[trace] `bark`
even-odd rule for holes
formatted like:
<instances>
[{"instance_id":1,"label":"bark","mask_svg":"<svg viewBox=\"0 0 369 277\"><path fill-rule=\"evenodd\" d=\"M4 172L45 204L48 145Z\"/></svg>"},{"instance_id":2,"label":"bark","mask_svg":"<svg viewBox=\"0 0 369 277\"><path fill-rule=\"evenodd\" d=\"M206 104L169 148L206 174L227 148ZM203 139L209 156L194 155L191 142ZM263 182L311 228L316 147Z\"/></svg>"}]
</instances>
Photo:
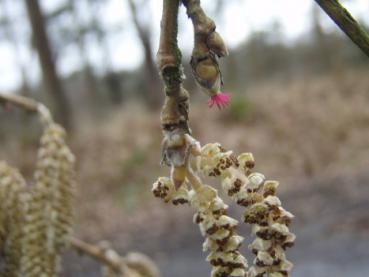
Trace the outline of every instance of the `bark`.
<instances>
[{"instance_id":1,"label":"bark","mask_svg":"<svg viewBox=\"0 0 369 277\"><path fill-rule=\"evenodd\" d=\"M163 130L183 130L186 132L190 132L188 124L189 100L188 92L182 87L183 75L181 61L181 53L178 47L177 37L178 31L178 23L177 21L179 5L179 0L163 0L163 11L161 25L159 48L157 55L157 62L164 85L165 97L165 101L161 113L161 122Z\"/></svg>"},{"instance_id":2,"label":"bark","mask_svg":"<svg viewBox=\"0 0 369 277\"><path fill-rule=\"evenodd\" d=\"M54 103L53 104L56 119L67 129L71 129L71 115L70 106L64 90L58 77L47 32L44 18L41 9L40 4L38 0L25 0L28 15L33 35L33 39L34 45L37 51L42 72L45 86Z\"/></svg>"},{"instance_id":3,"label":"bark","mask_svg":"<svg viewBox=\"0 0 369 277\"><path fill-rule=\"evenodd\" d=\"M369 35L365 30L352 16L340 3L338 0L315 0L317 3L339 27L369 58Z\"/></svg>"}]
</instances>

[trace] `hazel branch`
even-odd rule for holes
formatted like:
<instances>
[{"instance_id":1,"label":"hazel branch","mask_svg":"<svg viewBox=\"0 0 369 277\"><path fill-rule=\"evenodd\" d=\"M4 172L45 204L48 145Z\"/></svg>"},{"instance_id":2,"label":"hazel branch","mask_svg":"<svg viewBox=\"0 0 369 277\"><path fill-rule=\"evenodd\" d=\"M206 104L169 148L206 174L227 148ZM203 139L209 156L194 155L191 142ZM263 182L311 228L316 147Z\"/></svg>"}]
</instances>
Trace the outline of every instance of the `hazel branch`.
<instances>
[{"instance_id":1,"label":"hazel branch","mask_svg":"<svg viewBox=\"0 0 369 277\"><path fill-rule=\"evenodd\" d=\"M172 171L171 178L178 187L183 183L185 175L185 162L188 154L188 150L185 135L190 133L190 129L188 125L189 101L189 93L183 88L182 83L184 77L181 62L181 53L177 43L178 27L178 12L180 0L163 0L163 10L160 28L161 26L159 49L157 55L157 62L164 85L165 99L160 118L164 137L162 144L162 163L172 167Z\"/></svg>"},{"instance_id":2,"label":"hazel branch","mask_svg":"<svg viewBox=\"0 0 369 277\"><path fill-rule=\"evenodd\" d=\"M13 105L25 110L25 111L37 113L39 114L43 123L43 124L47 125L53 122L52 116L51 116L50 112L46 106L30 98L29 98L22 96L10 94L1 94L0 92L0 104L6 105L9 104Z\"/></svg>"},{"instance_id":3,"label":"hazel branch","mask_svg":"<svg viewBox=\"0 0 369 277\"><path fill-rule=\"evenodd\" d=\"M227 56L228 52L221 36L216 31L216 26L213 20L207 16L201 6L200 0L181 0L187 9L187 14L191 19L194 29L195 38L194 39L194 46L190 63L192 68L192 72L197 82L205 93L210 96L208 104L211 107L216 104L220 108L225 107L229 102L229 96L221 92L222 81L222 77L217 58Z\"/></svg>"},{"instance_id":4,"label":"hazel branch","mask_svg":"<svg viewBox=\"0 0 369 277\"><path fill-rule=\"evenodd\" d=\"M338 26L369 58L369 34L365 30L353 17L348 10L343 7L338 0L315 0L317 3L327 14Z\"/></svg>"},{"instance_id":5,"label":"hazel branch","mask_svg":"<svg viewBox=\"0 0 369 277\"><path fill-rule=\"evenodd\" d=\"M107 266L112 269L116 272L121 273L123 273L127 271L127 267L123 261L123 259L118 255L109 255L108 251L107 251L101 247L96 246L85 242L77 238L71 237L70 240L70 245L80 253L83 254L87 255Z\"/></svg>"},{"instance_id":6,"label":"hazel branch","mask_svg":"<svg viewBox=\"0 0 369 277\"><path fill-rule=\"evenodd\" d=\"M32 99L17 95L11 94L0 94L0 104L11 104L18 107L30 112L38 112L38 102Z\"/></svg>"},{"instance_id":7,"label":"hazel branch","mask_svg":"<svg viewBox=\"0 0 369 277\"><path fill-rule=\"evenodd\" d=\"M89 244L77 238L73 237L70 240L70 245L79 253L87 255L101 263L111 270L112 270L120 276L128 277L132 276L153 277L159 277L161 276L158 269L154 263L146 256L142 254L138 253L130 253L124 257L120 256L113 250L109 248L101 247Z\"/></svg>"},{"instance_id":8,"label":"hazel branch","mask_svg":"<svg viewBox=\"0 0 369 277\"><path fill-rule=\"evenodd\" d=\"M215 32L216 26L213 20L207 16L202 8L199 0L183 0L183 3L187 9L187 14L192 21L194 29L195 37L195 45L194 50L205 54L211 50L213 50L216 54L220 56L224 56L228 54L223 42L221 45L215 45L218 47L214 47L211 42L216 35L219 39L220 38L219 34Z\"/></svg>"},{"instance_id":9,"label":"hazel branch","mask_svg":"<svg viewBox=\"0 0 369 277\"><path fill-rule=\"evenodd\" d=\"M177 41L178 27L177 19L180 0L163 0L163 9L161 23L161 28L159 48L157 55L157 62L164 85L165 95L165 102L162 109L161 116L161 121L163 129L174 128L181 128L189 132L188 121L188 100L189 96L187 91L182 87L183 75L183 71L181 63L181 53Z\"/></svg>"}]
</instances>

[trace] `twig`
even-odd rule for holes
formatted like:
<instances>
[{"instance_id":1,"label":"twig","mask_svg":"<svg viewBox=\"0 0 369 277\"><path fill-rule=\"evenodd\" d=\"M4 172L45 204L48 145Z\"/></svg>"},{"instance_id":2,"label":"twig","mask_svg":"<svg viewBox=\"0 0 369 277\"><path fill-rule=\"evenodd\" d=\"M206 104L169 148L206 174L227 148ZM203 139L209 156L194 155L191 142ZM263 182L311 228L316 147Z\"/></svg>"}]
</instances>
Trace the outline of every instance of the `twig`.
<instances>
[{"instance_id":1,"label":"twig","mask_svg":"<svg viewBox=\"0 0 369 277\"><path fill-rule=\"evenodd\" d=\"M160 277L161 275L158 269L151 259L144 255L140 253L129 253L123 257L121 256L112 249L105 247L101 247L89 244L75 237L71 237L70 242L71 246L76 249L79 253L84 254L89 256L108 267L108 268L121 276L128 277L132 276L153 277Z\"/></svg>"},{"instance_id":2,"label":"twig","mask_svg":"<svg viewBox=\"0 0 369 277\"><path fill-rule=\"evenodd\" d=\"M189 96L187 91L182 87L183 73L181 62L181 53L178 47L177 41L178 27L177 21L179 5L180 0L163 0L163 10L161 24L161 28L159 49L157 55L157 62L163 82L166 96L165 99L161 114L161 121L163 129L174 128L181 128L189 132L188 121L188 100Z\"/></svg>"},{"instance_id":3,"label":"twig","mask_svg":"<svg viewBox=\"0 0 369 277\"><path fill-rule=\"evenodd\" d=\"M181 62L181 53L177 43L178 25L178 12L180 0L163 0L163 9L161 22L161 26L159 49L157 55L157 62L164 85L165 99L160 118L164 137L162 145L162 164L171 165L177 169L184 168L185 155L187 154L184 135L191 132L188 125L189 103L189 93L183 88L182 83L184 77Z\"/></svg>"},{"instance_id":4,"label":"twig","mask_svg":"<svg viewBox=\"0 0 369 277\"><path fill-rule=\"evenodd\" d=\"M29 98L17 95L11 94L0 94L0 103L7 104L11 104L21 108L27 111L32 112L38 112L38 102Z\"/></svg>"},{"instance_id":5,"label":"twig","mask_svg":"<svg viewBox=\"0 0 369 277\"><path fill-rule=\"evenodd\" d=\"M365 30L341 4L338 0L315 0L317 3L340 28L369 58L369 34Z\"/></svg>"},{"instance_id":6,"label":"twig","mask_svg":"<svg viewBox=\"0 0 369 277\"><path fill-rule=\"evenodd\" d=\"M30 98L29 98L22 96L11 94L0 94L0 104L11 104L30 112L38 113L40 115L42 123L47 125L53 122L53 120L50 112L48 108L41 103L38 102Z\"/></svg>"},{"instance_id":7,"label":"twig","mask_svg":"<svg viewBox=\"0 0 369 277\"><path fill-rule=\"evenodd\" d=\"M109 255L108 251L107 251L101 247L98 247L87 243L77 238L72 237L71 239L70 237L70 243L72 247L76 249L79 253L85 254L106 265L110 268L119 273L124 273L126 268L126 266L124 263L122 258L118 255Z\"/></svg>"}]
</instances>

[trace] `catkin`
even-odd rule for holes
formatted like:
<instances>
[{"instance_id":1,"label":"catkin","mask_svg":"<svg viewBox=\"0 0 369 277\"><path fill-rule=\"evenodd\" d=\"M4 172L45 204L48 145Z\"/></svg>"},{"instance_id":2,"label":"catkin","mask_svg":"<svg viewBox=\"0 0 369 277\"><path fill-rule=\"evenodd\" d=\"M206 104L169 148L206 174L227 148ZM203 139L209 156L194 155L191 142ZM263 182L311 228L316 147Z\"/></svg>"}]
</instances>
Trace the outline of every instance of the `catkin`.
<instances>
[{"instance_id":1,"label":"catkin","mask_svg":"<svg viewBox=\"0 0 369 277\"><path fill-rule=\"evenodd\" d=\"M278 181L266 180L263 174L251 171L254 166L254 160L251 153L244 153L237 158L238 162L238 167L229 167L223 175L223 179L222 186L226 193L234 199L237 203L245 208L242 218L244 222L250 224L252 228L252 234L257 238L249 245L249 249L256 255L253 264L248 273L248 277L259 277L263 276L278 277L287 276L292 268L292 263L287 260L284 252L286 248L294 245L295 235L290 232L288 227L293 219L293 215L282 207L280 199L275 195Z\"/></svg>"},{"instance_id":2,"label":"catkin","mask_svg":"<svg viewBox=\"0 0 369 277\"><path fill-rule=\"evenodd\" d=\"M22 225L24 221L24 202L25 182L23 178L17 170L9 166L4 162L0 162L0 236L3 259L3 269L0 275L4 277L21 277L19 272L21 256L22 256L22 242L23 234Z\"/></svg>"},{"instance_id":3,"label":"catkin","mask_svg":"<svg viewBox=\"0 0 369 277\"><path fill-rule=\"evenodd\" d=\"M238 221L226 215L228 207L218 195L216 190L208 186L203 186L200 191L197 192L193 190L190 193L191 204L197 211L194 217L194 223L198 224L202 235L206 238L202 250L210 252L206 259L213 267L211 274L212 277L222 277L227 276L231 277L246 276L247 261L241 254L239 250L243 240L243 237L239 236L235 233L235 229L238 224Z\"/></svg>"},{"instance_id":4,"label":"catkin","mask_svg":"<svg viewBox=\"0 0 369 277\"><path fill-rule=\"evenodd\" d=\"M185 185L180 188L176 191L175 187L170 178L165 177L161 177L153 185L153 192L155 196L161 198L166 202L170 201L175 205L189 203L196 211L193 220L195 224L198 224L202 235L205 239L203 246L203 251L210 252L206 260L213 266L211 277L222 277L226 276L233 277L246 275L247 261L240 253L239 248L244 238L237 235L235 231L238 221L226 215L228 207L218 195L216 190L209 186L203 185L197 189L188 190Z\"/></svg>"},{"instance_id":5,"label":"catkin","mask_svg":"<svg viewBox=\"0 0 369 277\"><path fill-rule=\"evenodd\" d=\"M38 154L37 168L35 174L35 184L32 189L30 198L29 209L25 226L27 234L25 241L25 254L23 258L22 269L24 276L29 277L34 277L45 276L49 277L56 276L58 269L61 250L67 246L72 229L72 205L74 186L74 174L73 169L74 157L65 142L65 132L60 126L52 122L47 122L41 139L41 143Z\"/></svg>"},{"instance_id":6,"label":"catkin","mask_svg":"<svg viewBox=\"0 0 369 277\"><path fill-rule=\"evenodd\" d=\"M275 194L278 182L265 180L265 176L257 172L253 173L254 161L251 153L244 153L237 157L231 151L227 151L217 143L204 145L193 157L188 164L186 182L191 184L193 189L188 190L184 184L177 190L170 177L161 177L154 184L152 190L155 196L161 198L166 202L170 201L174 204L190 203L197 211L193 221L199 225L202 234L206 239L202 249L210 252L207 259L213 266L211 277L229 277L233 276L252 277L287 277L292 268L292 263L286 259L284 251L294 245L295 235L290 232L288 228L294 216L283 208L279 199ZM244 238L234 233L238 221L226 215L227 207L214 188L202 184L198 175L205 177L215 177L221 180L223 190L238 204L245 208L242 219L245 223L252 225L252 234L256 237L249 248L256 256L252 267L247 271L247 261L238 250Z\"/></svg>"}]
</instances>

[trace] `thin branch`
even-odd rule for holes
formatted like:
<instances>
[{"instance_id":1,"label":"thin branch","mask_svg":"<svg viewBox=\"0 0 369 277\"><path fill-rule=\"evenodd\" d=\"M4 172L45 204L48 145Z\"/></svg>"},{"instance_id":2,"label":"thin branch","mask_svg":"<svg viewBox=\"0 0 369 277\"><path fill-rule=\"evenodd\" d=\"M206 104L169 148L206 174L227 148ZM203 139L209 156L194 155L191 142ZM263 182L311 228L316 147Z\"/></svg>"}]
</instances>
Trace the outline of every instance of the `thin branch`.
<instances>
[{"instance_id":1,"label":"thin branch","mask_svg":"<svg viewBox=\"0 0 369 277\"><path fill-rule=\"evenodd\" d=\"M73 237L70 240L70 242L71 246L76 249L79 253L85 254L106 265L110 268L118 273L122 273L122 274L127 271L126 266L122 259L119 255L113 256L115 255L109 255L108 251L107 251L101 247L98 247L94 245L89 244L83 241Z\"/></svg>"},{"instance_id":2,"label":"thin branch","mask_svg":"<svg viewBox=\"0 0 369 277\"><path fill-rule=\"evenodd\" d=\"M48 108L44 105L30 98L22 96L11 94L1 94L0 92L0 104L6 105L9 104L16 106L25 110L29 112L38 113L41 119L42 123L47 125L54 122L51 114Z\"/></svg>"},{"instance_id":3,"label":"thin branch","mask_svg":"<svg viewBox=\"0 0 369 277\"><path fill-rule=\"evenodd\" d=\"M38 112L38 102L29 98L17 95L11 94L0 94L0 104L11 104L18 107L30 112Z\"/></svg>"},{"instance_id":4,"label":"thin branch","mask_svg":"<svg viewBox=\"0 0 369 277\"><path fill-rule=\"evenodd\" d=\"M341 4L338 0L315 0L317 3L340 28L369 58L369 35L366 31Z\"/></svg>"},{"instance_id":5,"label":"thin branch","mask_svg":"<svg viewBox=\"0 0 369 277\"><path fill-rule=\"evenodd\" d=\"M183 166L185 159L184 133L190 133L190 129L188 125L189 103L189 93L182 87L183 75L183 71L181 63L181 53L177 43L178 25L178 12L180 0L163 0L163 11L162 13L159 49L157 55L157 62L164 85L165 99L162 109L160 118L163 132L165 133L165 137L163 141L162 162L168 165ZM175 137L180 136L179 143L168 143L168 138L175 134ZM173 160L175 156L176 161Z\"/></svg>"},{"instance_id":6,"label":"thin branch","mask_svg":"<svg viewBox=\"0 0 369 277\"><path fill-rule=\"evenodd\" d=\"M157 62L164 84L164 88L166 96L165 99L161 114L161 121L163 129L167 128L182 129L189 133L188 120L188 101L189 97L188 92L182 87L183 73L181 62L181 53L178 47L177 39L178 29L177 19L180 0L163 0L163 10L161 24L161 28L159 49L157 55Z\"/></svg>"},{"instance_id":7,"label":"thin branch","mask_svg":"<svg viewBox=\"0 0 369 277\"><path fill-rule=\"evenodd\" d=\"M160 277L161 275L158 269L151 259L144 255L139 253L128 253L124 258L118 254L113 250L109 248L101 247L89 244L75 237L70 237L70 245L80 253L87 255L92 258L103 264L121 276L128 277L132 276L153 277Z\"/></svg>"}]
</instances>

